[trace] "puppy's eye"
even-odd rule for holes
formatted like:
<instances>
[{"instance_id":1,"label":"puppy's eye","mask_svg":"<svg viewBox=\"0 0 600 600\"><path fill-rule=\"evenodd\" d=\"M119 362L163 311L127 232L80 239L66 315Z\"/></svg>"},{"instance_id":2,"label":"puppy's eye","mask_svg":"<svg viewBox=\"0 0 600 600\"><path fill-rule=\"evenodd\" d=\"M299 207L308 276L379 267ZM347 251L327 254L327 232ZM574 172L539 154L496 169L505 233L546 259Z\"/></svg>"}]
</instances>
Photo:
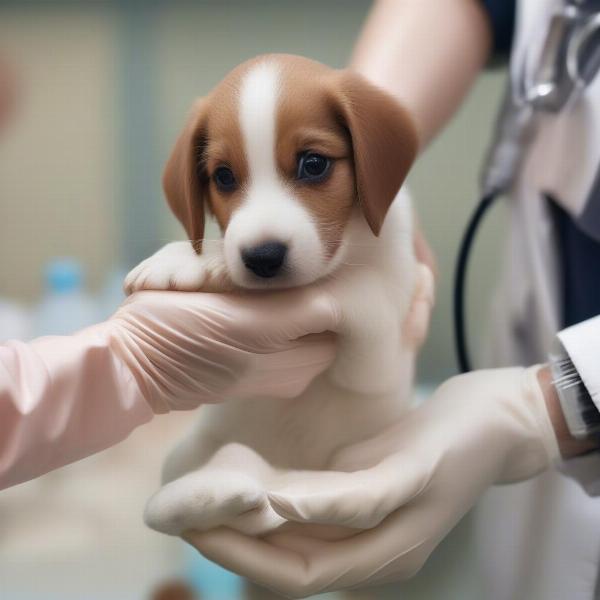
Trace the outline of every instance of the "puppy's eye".
<instances>
[{"instance_id":1,"label":"puppy's eye","mask_svg":"<svg viewBox=\"0 0 600 600\"><path fill-rule=\"evenodd\" d=\"M217 168L213 174L213 179L220 190L225 191L232 191L236 187L237 183L236 179L231 169L227 167L222 166Z\"/></svg>"},{"instance_id":2,"label":"puppy's eye","mask_svg":"<svg viewBox=\"0 0 600 600\"><path fill-rule=\"evenodd\" d=\"M331 160L323 155L309 152L301 155L298 162L297 178L300 180L304 180L310 182L315 182L323 180L327 175L331 166Z\"/></svg>"}]
</instances>

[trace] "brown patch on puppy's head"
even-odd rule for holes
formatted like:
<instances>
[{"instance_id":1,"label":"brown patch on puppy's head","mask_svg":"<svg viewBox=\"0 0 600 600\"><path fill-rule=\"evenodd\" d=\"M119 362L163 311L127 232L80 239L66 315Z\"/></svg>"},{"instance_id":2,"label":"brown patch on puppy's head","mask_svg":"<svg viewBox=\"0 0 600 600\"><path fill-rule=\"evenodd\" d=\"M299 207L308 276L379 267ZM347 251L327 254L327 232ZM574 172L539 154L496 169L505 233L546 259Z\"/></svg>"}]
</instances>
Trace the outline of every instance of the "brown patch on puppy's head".
<instances>
[{"instance_id":1,"label":"brown patch on puppy's head","mask_svg":"<svg viewBox=\"0 0 600 600\"><path fill-rule=\"evenodd\" d=\"M351 138L334 111L329 94L334 70L300 57L281 57L281 86L277 116L277 137L276 154L279 173L298 199L310 213L317 227L328 257L333 256L341 244L343 233L357 199L355 188ZM322 157L330 162L324 178L298 178L300 162L305 157Z\"/></svg>"},{"instance_id":2,"label":"brown patch on puppy's head","mask_svg":"<svg viewBox=\"0 0 600 600\"><path fill-rule=\"evenodd\" d=\"M331 93L335 109L340 119L349 133L352 141L353 157L357 195L366 219L374 234L379 234L389 207L403 183L416 156L418 145L417 133L410 116L391 96L351 71L342 71L337 77Z\"/></svg>"},{"instance_id":3,"label":"brown patch on puppy's head","mask_svg":"<svg viewBox=\"0 0 600 600\"><path fill-rule=\"evenodd\" d=\"M223 166L230 167L242 179L247 177L247 167L244 154L244 147L238 122L237 87L243 68L238 66L208 96L198 99L193 106L184 129L176 141L163 173L163 188L169 205L175 215L184 227L197 252L201 251L205 225L205 210L213 213L223 231L232 212L241 201L242 191L238 189L222 198L212 176L217 168Z\"/></svg>"},{"instance_id":4,"label":"brown patch on puppy's head","mask_svg":"<svg viewBox=\"0 0 600 600\"><path fill-rule=\"evenodd\" d=\"M179 136L168 160L163 175L163 188L169 205L174 214L184 227L197 252L200 252L205 223L204 210L204 201L206 184L198 168L198 160L202 153L202 148L206 142L205 125L206 103L202 100L198 100L194 105L185 128Z\"/></svg>"},{"instance_id":5,"label":"brown patch on puppy's head","mask_svg":"<svg viewBox=\"0 0 600 600\"><path fill-rule=\"evenodd\" d=\"M418 144L416 130L408 113L387 93L371 84L360 75L349 70L337 71L310 60L293 56L281 56L283 82L278 117L278 141L277 154L282 164L283 174L292 173L296 166L291 158L310 151L331 158L335 164L330 177L314 188L298 185L298 192L322 227L323 235L332 246L339 244L339 237L348 219L352 203L358 200L366 219L374 234L378 235L390 205L400 188L416 155Z\"/></svg>"}]
</instances>

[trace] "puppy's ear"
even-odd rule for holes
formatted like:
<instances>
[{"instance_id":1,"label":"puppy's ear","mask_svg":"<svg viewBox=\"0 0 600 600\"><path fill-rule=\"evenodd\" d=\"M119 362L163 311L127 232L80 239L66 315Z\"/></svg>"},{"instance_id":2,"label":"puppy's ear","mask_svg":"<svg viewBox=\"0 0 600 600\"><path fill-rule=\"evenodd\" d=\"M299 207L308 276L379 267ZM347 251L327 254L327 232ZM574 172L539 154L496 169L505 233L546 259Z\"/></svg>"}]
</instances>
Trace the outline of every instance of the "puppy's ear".
<instances>
[{"instance_id":1,"label":"puppy's ear","mask_svg":"<svg viewBox=\"0 0 600 600\"><path fill-rule=\"evenodd\" d=\"M332 92L332 97L338 118L347 130L351 138L358 200L364 213L365 218L374 234L379 235L384 219L416 156L418 148L418 140L415 127L410 116L389 94L373 85L358 74L347 70L337 73Z\"/></svg>"},{"instance_id":2,"label":"puppy's ear","mask_svg":"<svg viewBox=\"0 0 600 600\"><path fill-rule=\"evenodd\" d=\"M178 138L167 162L163 175L163 188L169 205L174 214L183 225L192 244L197 253L201 252L205 218L205 199L207 187L207 182L202 173L202 154L205 143L205 123L206 103L202 98L194 104L190 117L184 129Z\"/></svg>"}]
</instances>

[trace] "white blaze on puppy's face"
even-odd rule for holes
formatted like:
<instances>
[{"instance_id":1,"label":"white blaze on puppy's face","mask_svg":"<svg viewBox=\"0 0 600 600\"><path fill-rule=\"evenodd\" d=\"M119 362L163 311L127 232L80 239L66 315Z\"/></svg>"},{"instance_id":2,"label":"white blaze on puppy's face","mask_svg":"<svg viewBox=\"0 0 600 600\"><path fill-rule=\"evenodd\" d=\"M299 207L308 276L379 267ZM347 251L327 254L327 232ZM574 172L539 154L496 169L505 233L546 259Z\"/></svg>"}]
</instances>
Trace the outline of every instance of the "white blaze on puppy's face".
<instances>
[{"instance_id":1,"label":"white blaze on puppy's face","mask_svg":"<svg viewBox=\"0 0 600 600\"><path fill-rule=\"evenodd\" d=\"M283 287L301 285L312 282L327 273L328 267L327 255L312 215L295 195L292 188L278 172L277 157L277 113L283 85L280 68L275 60L264 60L253 65L242 77L239 89L239 122L248 174L240 204L232 214L225 230L224 249L227 266L234 283L244 287ZM259 254L278 252L283 262L273 275L259 276L251 269L253 252Z\"/></svg>"}]
</instances>

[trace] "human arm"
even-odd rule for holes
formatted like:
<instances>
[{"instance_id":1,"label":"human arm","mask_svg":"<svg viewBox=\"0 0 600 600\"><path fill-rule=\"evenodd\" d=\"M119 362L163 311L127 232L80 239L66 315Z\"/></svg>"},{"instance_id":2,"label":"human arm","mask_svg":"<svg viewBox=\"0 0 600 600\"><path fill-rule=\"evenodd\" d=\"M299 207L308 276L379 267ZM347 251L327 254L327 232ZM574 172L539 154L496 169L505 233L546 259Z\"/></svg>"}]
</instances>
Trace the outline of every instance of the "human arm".
<instances>
[{"instance_id":1,"label":"human arm","mask_svg":"<svg viewBox=\"0 0 600 600\"><path fill-rule=\"evenodd\" d=\"M127 368L111 351L108 337L103 327L93 327L70 337L44 337L30 343L10 342L0 347L0 489L23 482L108 447L122 440L135 428L151 419L153 413Z\"/></svg>"},{"instance_id":2,"label":"human arm","mask_svg":"<svg viewBox=\"0 0 600 600\"><path fill-rule=\"evenodd\" d=\"M432 397L382 434L342 449L333 458L328 471L310 473L286 488L274 490L270 495L271 504L279 514L296 525L259 540L224 529L203 533L190 532L183 537L209 558L279 592L296 597L325 591L405 580L419 571L433 550L490 485L526 480L561 460L594 450L596 442L574 439L566 427L548 366L489 370L454 377L440 387ZM319 526L346 528L338 538L320 537Z\"/></svg>"},{"instance_id":3,"label":"human arm","mask_svg":"<svg viewBox=\"0 0 600 600\"><path fill-rule=\"evenodd\" d=\"M41 338L30 343L13 342L0 347L0 489L22 482L106 448L124 439L136 427L150 420L154 414L181 409L193 409L203 403L219 402L227 396L250 397L259 390L275 396L295 396L331 363L334 353L334 343L331 334L309 335L335 329L338 316L330 297L316 286L300 293L282 292L265 296L230 296L169 292L145 292L131 296L110 320L70 336Z\"/></svg>"},{"instance_id":4,"label":"human arm","mask_svg":"<svg viewBox=\"0 0 600 600\"><path fill-rule=\"evenodd\" d=\"M442 8L438 0L378 0L374 5L357 42L349 67L355 69L372 82L386 90L399 100L414 118L422 149L430 142L454 114L489 56L492 43L492 33L489 17L479 0L445 0Z\"/></svg>"},{"instance_id":5,"label":"human arm","mask_svg":"<svg viewBox=\"0 0 600 600\"><path fill-rule=\"evenodd\" d=\"M478 0L447 0L442 8L438 0L376 0L355 46L349 66L396 98L412 115L418 134L421 151L436 136L457 110L489 56L492 44L492 32L490 17L485 8L487 4ZM435 275L437 271L435 258L418 225L415 228L415 251L419 260L429 266Z\"/></svg>"}]
</instances>

